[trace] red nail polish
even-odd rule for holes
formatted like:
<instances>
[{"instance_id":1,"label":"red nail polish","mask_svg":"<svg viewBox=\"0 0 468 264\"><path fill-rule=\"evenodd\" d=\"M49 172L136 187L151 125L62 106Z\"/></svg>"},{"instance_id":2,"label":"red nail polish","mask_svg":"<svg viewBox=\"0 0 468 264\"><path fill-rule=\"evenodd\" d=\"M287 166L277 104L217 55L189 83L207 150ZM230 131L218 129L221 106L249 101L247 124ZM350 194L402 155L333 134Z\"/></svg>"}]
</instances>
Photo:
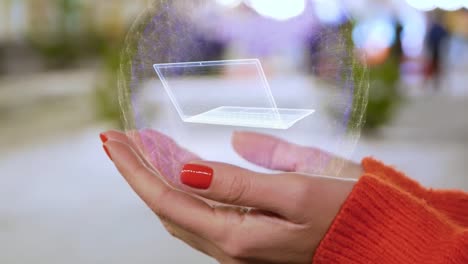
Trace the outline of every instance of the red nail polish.
<instances>
[{"instance_id":1,"label":"red nail polish","mask_svg":"<svg viewBox=\"0 0 468 264\"><path fill-rule=\"evenodd\" d=\"M102 133L100 134L100 138L102 142L102 143L106 143L108 141L108 137L104 134Z\"/></svg>"},{"instance_id":2,"label":"red nail polish","mask_svg":"<svg viewBox=\"0 0 468 264\"><path fill-rule=\"evenodd\" d=\"M183 167L181 174L181 179L182 183L196 189L208 189L211 184L213 176L213 169L209 167L201 165L193 164L188 164Z\"/></svg>"},{"instance_id":3,"label":"red nail polish","mask_svg":"<svg viewBox=\"0 0 468 264\"><path fill-rule=\"evenodd\" d=\"M112 159L112 157L108 149L104 144L103 147L103 148L106 154L108 155L109 159L113 160Z\"/></svg>"}]
</instances>

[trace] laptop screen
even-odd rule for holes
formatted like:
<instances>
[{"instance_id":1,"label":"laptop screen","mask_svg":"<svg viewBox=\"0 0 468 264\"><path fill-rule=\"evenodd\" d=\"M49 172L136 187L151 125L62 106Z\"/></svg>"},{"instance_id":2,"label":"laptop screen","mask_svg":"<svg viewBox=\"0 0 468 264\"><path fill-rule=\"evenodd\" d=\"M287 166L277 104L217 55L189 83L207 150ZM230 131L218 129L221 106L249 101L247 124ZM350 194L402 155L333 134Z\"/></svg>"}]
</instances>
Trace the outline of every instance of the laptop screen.
<instances>
[{"instance_id":1,"label":"laptop screen","mask_svg":"<svg viewBox=\"0 0 468 264\"><path fill-rule=\"evenodd\" d=\"M259 60L255 59L247 59L245 60L233 60L179 63L155 64L154 67L167 93L179 114L183 120L220 107L261 108L269 109L276 112L277 107L271 92L270 88Z\"/></svg>"}]
</instances>

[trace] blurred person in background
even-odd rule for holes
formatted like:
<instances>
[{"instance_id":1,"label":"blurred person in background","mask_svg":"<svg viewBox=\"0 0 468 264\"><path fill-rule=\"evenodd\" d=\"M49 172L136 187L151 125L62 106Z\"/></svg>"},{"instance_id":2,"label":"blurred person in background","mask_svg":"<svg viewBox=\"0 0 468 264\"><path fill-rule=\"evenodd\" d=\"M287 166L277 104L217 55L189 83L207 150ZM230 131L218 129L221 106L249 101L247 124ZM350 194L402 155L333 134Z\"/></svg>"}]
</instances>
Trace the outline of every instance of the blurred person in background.
<instances>
[{"instance_id":1,"label":"blurred person in background","mask_svg":"<svg viewBox=\"0 0 468 264\"><path fill-rule=\"evenodd\" d=\"M441 90L441 80L443 72L442 72L444 53L447 49L446 45L446 41L449 37L449 33L445 27L442 23L442 14L435 10L433 14L430 18L430 23L429 30L427 36L427 45L429 52L429 61L427 65L427 74L429 79L432 79L434 90Z\"/></svg>"},{"instance_id":2,"label":"blurred person in background","mask_svg":"<svg viewBox=\"0 0 468 264\"><path fill-rule=\"evenodd\" d=\"M153 142L156 152L163 158L174 154L175 159L156 159L148 166L132 147L133 143L124 133L112 131L101 134L104 149L119 171L134 190L159 217L169 232L189 245L223 263L398 263L444 263L461 264L468 263L468 192L426 189L397 170L371 158L364 159L361 165L348 161L344 167L344 178L337 178L306 175L308 171L312 172L319 154L332 155L317 149L301 147L270 136L249 132L235 132L231 143L238 154L252 163L269 169L283 171L275 175L254 172L228 164L205 161L176 144L172 139L156 131L147 130L140 132L143 142ZM151 165L165 174L162 179L150 169ZM181 170L177 172L167 169L175 166Z\"/></svg>"}]
</instances>

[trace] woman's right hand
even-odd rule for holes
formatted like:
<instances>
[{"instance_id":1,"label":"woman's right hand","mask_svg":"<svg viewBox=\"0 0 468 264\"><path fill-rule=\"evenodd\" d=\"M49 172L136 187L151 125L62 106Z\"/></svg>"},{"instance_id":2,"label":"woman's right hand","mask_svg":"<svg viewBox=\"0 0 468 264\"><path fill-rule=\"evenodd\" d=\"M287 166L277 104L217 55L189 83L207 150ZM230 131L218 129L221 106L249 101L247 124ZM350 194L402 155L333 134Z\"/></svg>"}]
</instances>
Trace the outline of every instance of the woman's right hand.
<instances>
[{"instance_id":1,"label":"woman's right hand","mask_svg":"<svg viewBox=\"0 0 468 264\"><path fill-rule=\"evenodd\" d=\"M301 161L311 161L306 156L317 155L318 150L293 145L272 137L253 133L236 133L233 138L233 145L237 152L251 162L276 170L280 169L287 172L275 174L258 173L227 164L205 161L178 146L169 138L155 131L146 131L159 141L154 143L165 148L157 155L158 159L150 159L153 166L169 174L175 174L174 167L182 168L176 175L164 175L176 188L169 187L145 164L132 148L132 144L124 134L113 132L106 133L108 140L105 144L116 166L131 186L146 203L162 220L169 232L194 248L211 256L223 263L310 263L315 250L356 183L356 180L313 176L294 172L296 170L305 170L313 167ZM202 179L207 185L194 185L192 180L187 180L188 176ZM359 168L354 167L349 178L359 178ZM164 149L170 149L173 159L165 159ZM208 201L215 201L218 205L214 206ZM350 168L355 165L348 163ZM253 208L248 210L238 208Z\"/></svg>"}]
</instances>

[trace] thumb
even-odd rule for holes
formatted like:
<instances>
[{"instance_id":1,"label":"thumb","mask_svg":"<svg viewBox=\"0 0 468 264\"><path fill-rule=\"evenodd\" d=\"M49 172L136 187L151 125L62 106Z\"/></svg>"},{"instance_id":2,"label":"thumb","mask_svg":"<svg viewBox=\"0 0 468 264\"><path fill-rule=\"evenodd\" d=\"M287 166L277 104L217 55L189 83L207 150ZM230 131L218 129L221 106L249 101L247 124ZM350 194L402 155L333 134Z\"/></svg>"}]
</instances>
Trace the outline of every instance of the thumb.
<instances>
[{"instance_id":1,"label":"thumb","mask_svg":"<svg viewBox=\"0 0 468 264\"><path fill-rule=\"evenodd\" d=\"M274 170L293 172L316 173L322 170L326 161L330 160L334 157L326 152L317 148L305 147L294 144L272 136L251 132L234 132L232 140L232 144L236 152L248 161L260 166Z\"/></svg>"},{"instance_id":2,"label":"thumb","mask_svg":"<svg viewBox=\"0 0 468 264\"><path fill-rule=\"evenodd\" d=\"M272 136L251 132L234 132L232 140L232 144L236 152L246 160L255 164L269 169L290 172L299 172L309 174L328 175L334 172L335 166L343 165L343 168L338 176L344 178L358 179L363 173L362 167L360 165L329 153L323 150L316 148L297 145Z\"/></svg>"},{"instance_id":3,"label":"thumb","mask_svg":"<svg viewBox=\"0 0 468 264\"><path fill-rule=\"evenodd\" d=\"M276 175L259 173L228 164L202 161L198 161L195 163L186 164L181 171L180 180L184 189L208 199L227 204L239 206L250 207L269 211L290 219L295 219L295 217L301 215L303 208L300 200L304 200L309 195L310 187L310 177L297 174L285 173Z\"/></svg>"}]
</instances>

